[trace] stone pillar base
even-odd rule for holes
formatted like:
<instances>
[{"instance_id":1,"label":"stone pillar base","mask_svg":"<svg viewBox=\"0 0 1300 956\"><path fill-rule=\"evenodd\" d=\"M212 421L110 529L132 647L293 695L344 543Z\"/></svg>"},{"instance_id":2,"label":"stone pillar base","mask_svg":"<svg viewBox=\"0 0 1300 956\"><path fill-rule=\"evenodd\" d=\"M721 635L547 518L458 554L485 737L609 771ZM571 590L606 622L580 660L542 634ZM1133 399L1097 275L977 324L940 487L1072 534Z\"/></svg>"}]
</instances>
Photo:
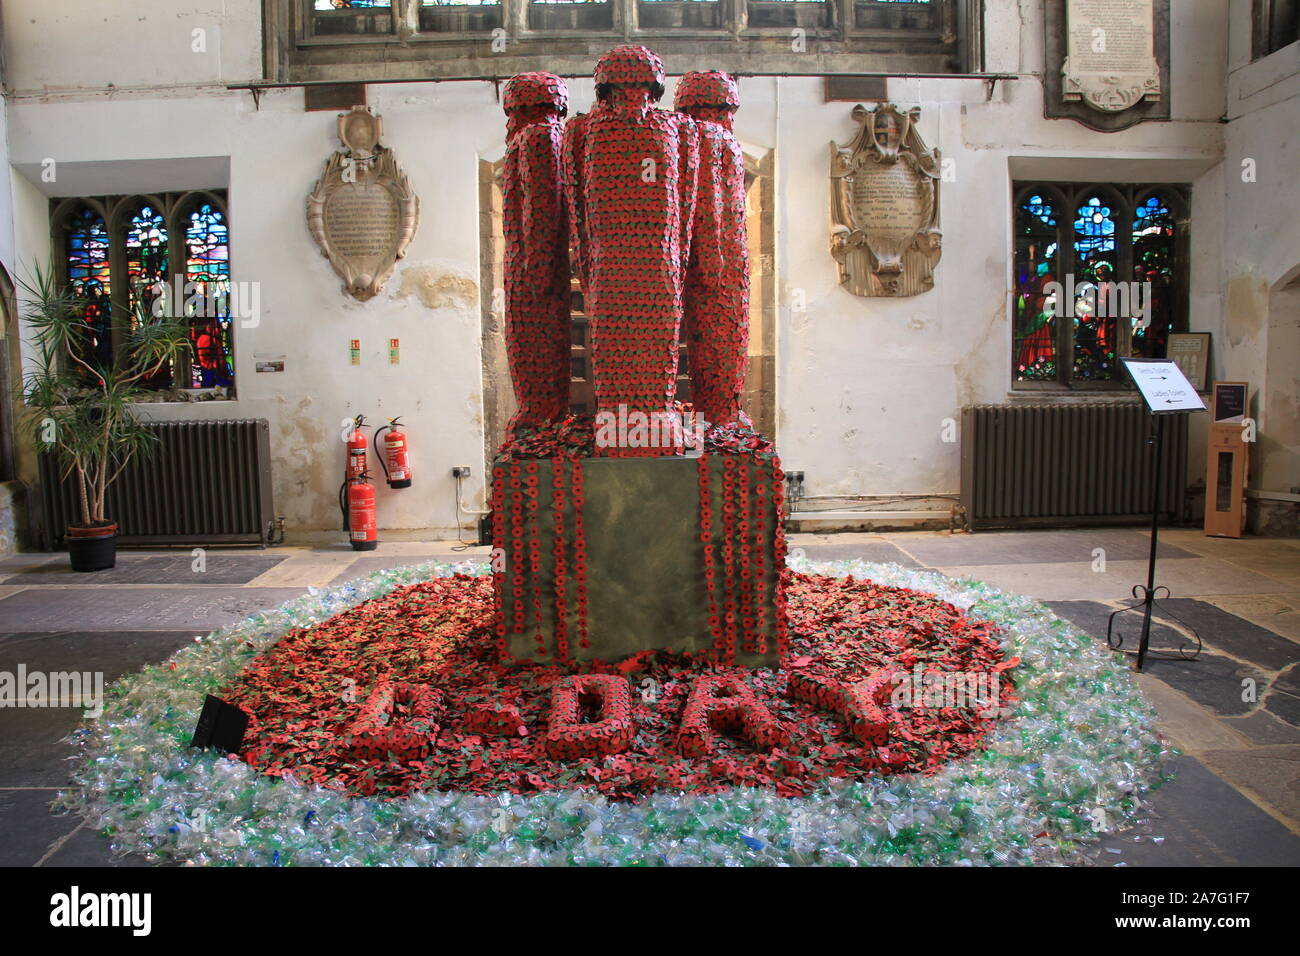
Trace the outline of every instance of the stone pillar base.
<instances>
[{"instance_id":1,"label":"stone pillar base","mask_svg":"<svg viewBox=\"0 0 1300 956\"><path fill-rule=\"evenodd\" d=\"M616 662L648 649L706 653L718 661L754 667L777 665L787 638L781 570L784 566L783 477L776 458L741 455L707 455L695 458L587 459L547 458L495 463L492 478L494 569L497 632L502 654L517 661L566 659Z\"/></svg>"}]
</instances>

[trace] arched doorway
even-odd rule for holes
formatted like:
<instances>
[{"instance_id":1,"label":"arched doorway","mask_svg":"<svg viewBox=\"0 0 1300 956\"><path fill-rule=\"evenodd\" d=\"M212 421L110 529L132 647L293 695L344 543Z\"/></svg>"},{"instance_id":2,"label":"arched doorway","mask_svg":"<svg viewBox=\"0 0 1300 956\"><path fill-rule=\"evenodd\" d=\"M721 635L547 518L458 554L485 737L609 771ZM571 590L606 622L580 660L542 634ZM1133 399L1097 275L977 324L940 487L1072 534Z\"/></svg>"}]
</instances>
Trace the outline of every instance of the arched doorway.
<instances>
[{"instance_id":1,"label":"arched doorway","mask_svg":"<svg viewBox=\"0 0 1300 956\"><path fill-rule=\"evenodd\" d=\"M1273 284L1269 294L1264 359L1264 380L1258 392L1260 425L1249 484L1256 492L1248 508L1251 530L1259 534L1294 537L1300 534L1300 503L1293 497L1300 493L1300 263Z\"/></svg>"}]
</instances>

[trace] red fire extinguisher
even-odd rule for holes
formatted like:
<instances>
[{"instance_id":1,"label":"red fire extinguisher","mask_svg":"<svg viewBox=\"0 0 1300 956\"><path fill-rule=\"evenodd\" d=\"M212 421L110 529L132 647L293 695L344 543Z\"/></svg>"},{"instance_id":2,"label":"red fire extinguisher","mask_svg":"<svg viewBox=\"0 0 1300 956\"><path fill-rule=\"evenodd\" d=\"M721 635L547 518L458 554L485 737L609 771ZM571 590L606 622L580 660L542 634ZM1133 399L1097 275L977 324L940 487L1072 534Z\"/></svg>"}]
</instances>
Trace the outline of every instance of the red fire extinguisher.
<instances>
[{"instance_id":1,"label":"red fire extinguisher","mask_svg":"<svg viewBox=\"0 0 1300 956\"><path fill-rule=\"evenodd\" d=\"M352 432L347 441L347 454L345 474L345 482L367 473L368 468L367 457L367 449L368 443L361 429L371 426L366 425L364 415L358 414L355 418Z\"/></svg>"},{"instance_id":2,"label":"red fire extinguisher","mask_svg":"<svg viewBox=\"0 0 1300 956\"><path fill-rule=\"evenodd\" d=\"M374 437L374 444L376 455L385 473L389 488L403 488L411 486L413 477L410 458L409 440L407 434L399 430L400 419L396 417L389 420L389 424L376 431ZM383 452L379 448L379 438L386 431Z\"/></svg>"},{"instance_id":3,"label":"red fire extinguisher","mask_svg":"<svg viewBox=\"0 0 1300 956\"><path fill-rule=\"evenodd\" d=\"M370 483L368 474L364 473L347 478L339 489L339 502L344 522L344 530L348 531L352 549L358 551L376 550L378 543L374 485Z\"/></svg>"}]
</instances>

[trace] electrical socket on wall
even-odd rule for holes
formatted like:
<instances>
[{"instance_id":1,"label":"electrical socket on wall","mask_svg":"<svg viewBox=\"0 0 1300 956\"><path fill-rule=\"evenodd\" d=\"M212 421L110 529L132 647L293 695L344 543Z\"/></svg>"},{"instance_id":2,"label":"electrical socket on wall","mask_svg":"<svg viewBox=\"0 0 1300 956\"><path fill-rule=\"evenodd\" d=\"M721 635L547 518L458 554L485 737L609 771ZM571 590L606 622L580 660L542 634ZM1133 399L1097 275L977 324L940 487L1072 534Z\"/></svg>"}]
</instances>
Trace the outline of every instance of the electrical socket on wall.
<instances>
[{"instance_id":1,"label":"electrical socket on wall","mask_svg":"<svg viewBox=\"0 0 1300 956\"><path fill-rule=\"evenodd\" d=\"M452 471L452 476L455 478L467 478L471 476L471 466L453 466Z\"/></svg>"},{"instance_id":2,"label":"electrical socket on wall","mask_svg":"<svg viewBox=\"0 0 1300 956\"><path fill-rule=\"evenodd\" d=\"M803 491L805 476L803 471L785 471L785 478L792 494L798 496L802 495Z\"/></svg>"}]
</instances>

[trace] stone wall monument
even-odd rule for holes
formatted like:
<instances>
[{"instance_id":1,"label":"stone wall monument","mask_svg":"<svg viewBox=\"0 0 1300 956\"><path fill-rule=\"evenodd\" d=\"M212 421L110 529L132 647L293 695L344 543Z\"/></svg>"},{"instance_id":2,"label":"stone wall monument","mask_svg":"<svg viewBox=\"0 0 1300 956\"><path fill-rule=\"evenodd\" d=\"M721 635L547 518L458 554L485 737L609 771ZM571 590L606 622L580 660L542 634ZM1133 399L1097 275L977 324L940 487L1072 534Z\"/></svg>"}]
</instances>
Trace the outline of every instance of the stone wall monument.
<instances>
[{"instance_id":1,"label":"stone wall monument","mask_svg":"<svg viewBox=\"0 0 1300 956\"><path fill-rule=\"evenodd\" d=\"M418 228L420 215L419 200L390 148L381 145L382 118L363 105L338 116L338 135L345 148L332 154L307 201L307 221L313 238L344 283L344 292L363 302L375 296L392 273Z\"/></svg>"},{"instance_id":2,"label":"stone wall monument","mask_svg":"<svg viewBox=\"0 0 1300 956\"><path fill-rule=\"evenodd\" d=\"M1159 99L1161 95L1160 68L1154 54L1154 0L1067 0L1067 55L1061 69L1064 100L1081 100L1097 110L1114 113L1123 111L1144 99Z\"/></svg>"},{"instance_id":3,"label":"stone wall monument","mask_svg":"<svg viewBox=\"0 0 1300 956\"><path fill-rule=\"evenodd\" d=\"M1049 118L1071 118L1093 129L1110 132L1124 129L1146 120L1169 120L1169 28L1170 0L1044 0L1045 58L1043 77L1044 115Z\"/></svg>"},{"instance_id":4,"label":"stone wall monument","mask_svg":"<svg viewBox=\"0 0 1300 956\"><path fill-rule=\"evenodd\" d=\"M859 296L911 296L933 289L933 270L941 255L941 234L938 228L940 158L937 150L928 150L916 130L919 107L904 113L891 103L870 110L859 104L851 113L862 128L844 147L831 143L832 253L839 265L841 284Z\"/></svg>"}]
</instances>

